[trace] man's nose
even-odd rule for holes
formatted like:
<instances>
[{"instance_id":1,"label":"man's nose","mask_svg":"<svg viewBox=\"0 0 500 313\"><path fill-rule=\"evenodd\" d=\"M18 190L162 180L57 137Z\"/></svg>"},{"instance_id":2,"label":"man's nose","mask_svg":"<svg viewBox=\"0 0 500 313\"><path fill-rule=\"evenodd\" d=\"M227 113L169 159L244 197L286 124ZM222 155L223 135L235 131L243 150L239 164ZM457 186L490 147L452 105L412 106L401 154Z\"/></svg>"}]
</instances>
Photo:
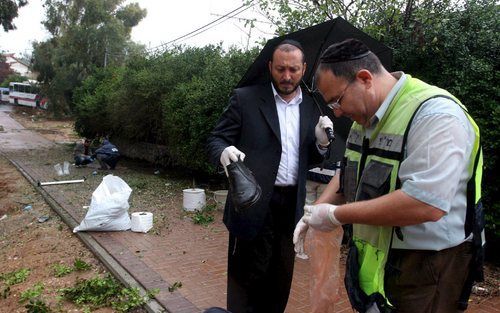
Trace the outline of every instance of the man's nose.
<instances>
[{"instance_id":1,"label":"man's nose","mask_svg":"<svg viewBox=\"0 0 500 313\"><path fill-rule=\"evenodd\" d=\"M284 79L286 80L290 80L292 76L290 71L284 71L283 76Z\"/></svg>"}]
</instances>

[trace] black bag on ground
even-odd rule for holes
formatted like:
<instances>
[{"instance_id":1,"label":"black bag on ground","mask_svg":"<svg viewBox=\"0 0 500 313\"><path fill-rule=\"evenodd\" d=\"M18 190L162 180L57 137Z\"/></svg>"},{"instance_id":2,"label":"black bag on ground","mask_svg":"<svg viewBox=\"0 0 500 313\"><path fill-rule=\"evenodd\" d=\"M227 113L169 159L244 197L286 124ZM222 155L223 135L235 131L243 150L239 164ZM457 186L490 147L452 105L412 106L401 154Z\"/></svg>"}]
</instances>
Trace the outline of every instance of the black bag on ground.
<instances>
[{"instance_id":1,"label":"black bag on ground","mask_svg":"<svg viewBox=\"0 0 500 313\"><path fill-rule=\"evenodd\" d=\"M226 168L228 173L229 183L229 195L236 211L240 211L246 209L256 203L259 199L261 195L261 189L251 171L245 166L241 160L237 160L239 161L230 163Z\"/></svg>"}]
</instances>

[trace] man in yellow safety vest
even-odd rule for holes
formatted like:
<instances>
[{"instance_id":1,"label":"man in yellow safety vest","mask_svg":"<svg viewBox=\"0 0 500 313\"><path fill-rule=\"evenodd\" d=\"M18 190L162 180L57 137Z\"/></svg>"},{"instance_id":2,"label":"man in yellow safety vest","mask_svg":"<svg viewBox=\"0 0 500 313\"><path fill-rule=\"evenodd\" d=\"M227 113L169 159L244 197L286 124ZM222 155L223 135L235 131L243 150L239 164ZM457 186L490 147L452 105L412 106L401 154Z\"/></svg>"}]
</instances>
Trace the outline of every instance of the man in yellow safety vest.
<instances>
[{"instance_id":1,"label":"man in yellow safety vest","mask_svg":"<svg viewBox=\"0 0 500 313\"><path fill-rule=\"evenodd\" d=\"M447 91L425 83L402 72L389 73L381 64L377 56L358 40L349 39L329 47L323 54L316 74L318 89L337 117L345 115L354 121L347 140L342 174L335 176L315 204L305 207L304 216L295 229L294 240L298 249L309 226L324 231L331 231L343 224L353 224L345 281L351 305L359 312L427 312L444 313L465 310L473 281L482 279L482 268L484 219L481 202L482 153L480 143L479 129L461 102Z\"/></svg>"}]
</instances>

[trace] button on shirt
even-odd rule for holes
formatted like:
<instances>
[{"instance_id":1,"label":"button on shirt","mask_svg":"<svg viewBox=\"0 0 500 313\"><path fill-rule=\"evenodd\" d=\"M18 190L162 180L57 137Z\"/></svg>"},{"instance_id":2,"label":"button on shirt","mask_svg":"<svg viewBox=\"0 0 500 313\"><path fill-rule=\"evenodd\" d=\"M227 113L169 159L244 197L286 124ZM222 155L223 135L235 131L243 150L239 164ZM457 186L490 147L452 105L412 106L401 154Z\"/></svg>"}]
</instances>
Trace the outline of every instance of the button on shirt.
<instances>
[{"instance_id":1,"label":"button on shirt","mask_svg":"<svg viewBox=\"0 0 500 313\"><path fill-rule=\"evenodd\" d=\"M393 240L393 247L403 249L440 250L456 246L464 241L464 225L466 213L466 192L467 182L470 177L468 170L472 148L475 140L475 132L467 117L460 106L452 100L442 97L437 97L424 102L416 114L411 124L405 151L405 158L400 165L399 176L402 183L401 190L410 196L445 212L445 216L436 222L429 222L411 226L402 227L403 241L395 236ZM370 136L379 121L383 117L394 97L400 89L407 77L403 72L392 73L399 80L372 119L370 127L366 128L366 137Z\"/></svg>"},{"instance_id":2,"label":"button on shirt","mask_svg":"<svg viewBox=\"0 0 500 313\"><path fill-rule=\"evenodd\" d=\"M272 88L277 109L280 131L280 136L282 148L281 157L277 175L275 185L280 186L288 186L297 184L299 157L300 121L300 111L299 106L302 101L302 93L301 88L297 88L297 93L293 99L287 102L278 94L273 85Z\"/></svg>"}]
</instances>

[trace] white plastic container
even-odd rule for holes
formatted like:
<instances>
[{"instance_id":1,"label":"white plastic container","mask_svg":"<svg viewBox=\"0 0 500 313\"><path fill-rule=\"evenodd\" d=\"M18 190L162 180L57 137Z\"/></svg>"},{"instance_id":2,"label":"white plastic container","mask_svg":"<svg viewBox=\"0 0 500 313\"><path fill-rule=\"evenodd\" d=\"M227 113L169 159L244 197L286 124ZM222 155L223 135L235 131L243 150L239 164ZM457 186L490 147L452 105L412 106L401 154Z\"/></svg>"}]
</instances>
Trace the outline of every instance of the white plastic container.
<instances>
[{"instance_id":1,"label":"white plastic container","mask_svg":"<svg viewBox=\"0 0 500 313\"><path fill-rule=\"evenodd\" d=\"M63 169L61 165L62 164L56 163L58 164L54 165L54 168L58 176L60 176L64 175Z\"/></svg>"},{"instance_id":2,"label":"white plastic container","mask_svg":"<svg viewBox=\"0 0 500 313\"><path fill-rule=\"evenodd\" d=\"M70 174L69 167L69 162L65 161L64 160L63 167L63 173L64 175L68 175Z\"/></svg>"},{"instance_id":3,"label":"white plastic container","mask_svg":"<svg viewBox=\"0 0 500 313\"><path fill-rule=\"evenodd\" d=\"M217 207L217 209L222 210L224 209L228 193L228 190L215 190L214 193L213 198L216 203Z\"/></svg>"},{"instance_id":4,"label":"white plastic container","mask_svg":"<svg viewBox=\"0 0 500 313\"><path fill-rule=\"evenodd\" d=\"M184 210L189 211L194 211L201 210L206 204L206 197L204 189L194 188L190 188L188 189L184 189L183 192L183 206Z\"/></svg>"}]
</instances>

